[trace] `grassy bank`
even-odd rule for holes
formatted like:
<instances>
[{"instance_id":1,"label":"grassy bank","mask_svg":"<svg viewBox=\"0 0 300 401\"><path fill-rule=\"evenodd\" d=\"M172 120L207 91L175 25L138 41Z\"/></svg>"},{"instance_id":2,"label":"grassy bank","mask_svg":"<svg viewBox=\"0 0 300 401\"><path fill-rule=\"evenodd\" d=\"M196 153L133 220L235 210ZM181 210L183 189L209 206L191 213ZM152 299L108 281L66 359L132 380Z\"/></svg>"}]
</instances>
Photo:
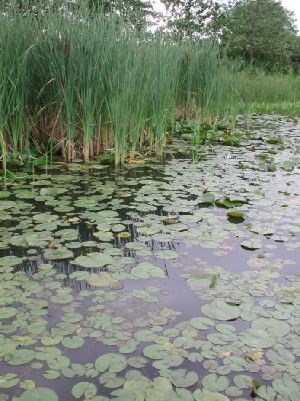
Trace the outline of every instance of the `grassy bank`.
<instances>
[{"instance_id":1,"label":"grassy bank","mask_svg":"<svg viewBox=\"0 0 300 401\"><path fill-rule=\"evenodd\" d=\"M237 71L234 65L221 58L218 48L210 42L201 41L176 44L165 38L145 33L136 32L116 19L98 14L91 16L83 8L72 16L50 11L42 15L23 15L13 10L0 17L0 127L2 158L11 155L16 159L43 156L47 158L57 155L68 162L81 157L87 162L109 148L114 150L116 165L121 165L127 157L133 158L146 151L159 155L163 153L168 137L177 118L193 118L200 119L204 116L224 116L247 110L256 111L261 105L278 104L294 105L299 99L300 78L295 76L269 75L251 71Z\"/></svg>"}]
</instances>

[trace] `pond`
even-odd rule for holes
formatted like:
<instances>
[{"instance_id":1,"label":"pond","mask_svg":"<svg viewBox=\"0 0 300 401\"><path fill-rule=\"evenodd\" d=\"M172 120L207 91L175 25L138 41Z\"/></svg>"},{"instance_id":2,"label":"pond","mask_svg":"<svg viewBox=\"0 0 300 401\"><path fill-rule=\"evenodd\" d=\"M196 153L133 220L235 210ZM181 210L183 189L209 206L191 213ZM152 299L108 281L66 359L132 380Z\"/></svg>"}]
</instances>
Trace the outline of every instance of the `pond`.
<instances>
[{"instance_id":1,"label":"pond","mask_svg":"<svg viewBox=\"0 0 300 401\"><path fill-rule=\"evenodd\" d=\"M48 166L47 171L19 173L0 192L0 400L29 401L70 401L74 400L113 401L300 401L300 171L299 166L300 122L276 116L252 117L250 133L240 147L220 146L203 146L199 163L194 163L188 158L174 158L163 164L152 163L127 166L119 173L104 166L78 164Z\"/></svg>"}]
</instances>

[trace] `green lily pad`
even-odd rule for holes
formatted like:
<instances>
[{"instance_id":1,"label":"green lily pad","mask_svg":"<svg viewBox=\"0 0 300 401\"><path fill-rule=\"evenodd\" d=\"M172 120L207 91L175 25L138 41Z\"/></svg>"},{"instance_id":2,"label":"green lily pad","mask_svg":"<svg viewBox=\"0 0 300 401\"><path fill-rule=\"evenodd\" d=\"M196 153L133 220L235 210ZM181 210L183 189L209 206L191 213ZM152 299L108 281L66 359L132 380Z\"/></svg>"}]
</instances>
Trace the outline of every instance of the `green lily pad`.
<instances>
[{"instance_id":1,"label":"green lily pad","mask_svg":"<svg viewBox=\"0 0 300 401\"><path fill-rule=\"evenodd\" d=\"M64 337L62 344L67 348L72 349L76 349L82 347L84 344L84 338L83 338L79 336L74 336L72 337Z\"/></svg>"},{"instance_id":2,"label":"green lily pad","mask_svg":"<svg viewBox=\"0 0 300 401\"><path fill-rule=\"evenodd\" d=\"M164 271L160 268L159 267L147 262L143 262L141 263L140 263L136 266L132 268L131 273L134 277L142 279L153 278L162 278L166 277Z\"/></svg>"},{"instance_id":3,"label":"green lily pad","mask_svg":"<svg viewBox=\"0 0 300 401\"><path fill-rule=\"evenodd\" d=\"M96 287L107 287L111 286L112 287L116 285L117 285L118 281L116 280L112 274L105 272L101 272L99 273L94 273L85 278L85 282L90 285Z\"/></svg>"},{"instance_id":4,"label":"green lily pad","mask_svg":"<svg viewBox=\"0 0 300 401\"><path fill-rule=\"evenodd\" d=\"M16 315L17 313L17 309L13 307L0 307L0 319L5 319L10 318Z\"/></svg>"},{"instance_id":5,"label":"green lily pad","mask_svg":"<svg viewBox=\"0 0 300 401\"><path fill-rule=\"evenodd\" d=\"M89 253L88 255L84 256L80 256L75 259L73 263L82 267L89 268L101 268L105 266L113 263L113 259L110 255L98 252L93 252L95 253Z\"/></svg>"},{"instance_id":6,"label":"green lily pad","mask_svg":"<svg viewBox=\"0 0 300 401\"><path fill-rule=\"evenodd\" d=\"M205 389L201 390L197 389L193 394L196 401L230 401L230 399L226 396L222 394L216 392L212 392Z\"/></svg>"},{"instance_id":7,"label":"green lily pad","mask_svg":"<svg viewBox=\"0 0 300 401\"><path fill-rule=\"evenodd\" d=\"M108 371L114 373L120 372L126 368L127 364L126 358L123 355L114 353L108 353L99 357L95 362L95 366L96 370L103 373L103 372Z\"/></svg>"},{"instance_id":8,"label":"green lily pad","mask_svg":"<svg viewBox=\"0 0 300 401\"><path fill-rule=\"evenodd\" d=\"M5 256L0 258L0 266L7 267L13 267L22 263L22 258L20 258L12 255L10 256Z\"/></svg>"},{"instance_id":9,"label":"green lily pad","mask_svg":"<svg viewBox=\"0 0 300 401\"><path fill-rule=\"evenodd\" d=\"M7 389L17 385L18 384L20 380L17 374L13 373L6 373L8 374L1 375L0 378L0 388Z\"/></svg>"},{"instance_id":10,"label":"green lily pad","mask_svg":"<svg viewBox=\"0 0 300 401\"><path fill-rule=\"evenodd\" d=\"M67 249L67 248L62 247L60 248L52 249L47 249L44 253L44 257L49 260L60 260L69 259L73 258L73 252Z\"/></svg>"},{"instance_id":11,"label":"green lily pad","mask_svg":"<svg viewBox=\"0 0 300 401\"><path fill-rule=\"evenodd\" d=\"M24 392L22 394L19 398L13 397L13 401L46 401L44 400L51 401L58 401L58 397L56 393L52 389L44 387L38 387L31 389L27 390Z\"/></svg>"},{"instance_id":12,"label":"green lily pad","mask_svg":"<svg viewBox=\"0 0 300 401\"><path fill-rule=\"evenodd\" d=\"M11 365L15 366L24 365L29 363L33 360L35 356L35 352L33 350L27 349L18 349L20 350L16 350L12 353L7 355L5 359L8 364Z\"/></svg>"},{"instance_id":13,"label":"green lily pad","mask_svg":"<svg viewBox=\"0 0 300 401\"><path fill-rule=\"evenodd\" d=\"M224 376L218 376L217 374L213 373L203 377L202 382L204 389L213 392L217 392L224 391L229 386L230 382L228 378Z\"/></svg>"},{"instance_id":14,"label":"green lily pad","mask_svg":"<svg viewBox=\"0 0 300 401\"><path fill-rule=\"evenodd\" d=\"M275 337L283 337L290 332L290 328L289 324L284 321L275 319L273 318L260 318L253 321L251 327L256 330L260 329L261 330L265 330L270 336Z\"/></svg>"},{"instance_id":15,"label":"green lily pad","mask_svg":"<svg viewBox=\"0 0 300 401\"><path fill-rule=\"evenodd\" d=\"M85 399L90 399L95 396L96 396L97 392L97 388L94 383L88 382L79 382L73 386L71 392L74 397L78 399L84 396Z\"/></svg>"},{"instance_id":16,"label":"green lily pad","mask_svg":"<svg viewBox=\"0 0 300 401\"><path fill-rule=\"evenodd\" d=\"M219 299L212 301L212 303L203 305L201 309L203 313L207 316L212 319L228 321L231 320L235 320L239 318L241 314L241 311L239 307L235 305L230 305L224 301Z\"/></svg>"},{"instance_id":17,"label":"green lily pad","mask_svg":"<svg viewBox=\"0 0 300 401\"><path fill-rule=\"evenodd\" d=\"M244 212L237 210L230 210L227 212L227 216L232 219L244 219Z\"/></svg>"}]
</instances>

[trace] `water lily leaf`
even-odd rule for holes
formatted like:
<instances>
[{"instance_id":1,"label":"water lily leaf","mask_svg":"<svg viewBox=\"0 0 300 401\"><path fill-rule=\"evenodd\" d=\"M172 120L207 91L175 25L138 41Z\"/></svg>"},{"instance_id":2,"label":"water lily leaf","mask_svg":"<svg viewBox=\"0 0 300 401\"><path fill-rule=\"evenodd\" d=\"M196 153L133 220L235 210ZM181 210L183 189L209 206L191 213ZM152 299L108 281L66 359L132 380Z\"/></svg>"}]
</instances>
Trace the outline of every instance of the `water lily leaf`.
<instances>
[{"instance_id":1,"label":"water lily leaf","mask_svg":"<svg viewBox=\"0 0 300 401\"><path fill-rule=\"evenodd\" d=\"M72 241L77 239L78 237L78 233L76 229L61 229L63 230L56 231L54 235L57 236L61 237L64 241Z\"/></svg>"},{"instance_id":2,"label":"water lily leaf","mask_svg":"<svg viewBox=\"0 0 300 401\"><path fill-rule=\"evenodd\" d=\"M175 370L163 370L160 372L162 377L166 377L173 383L175 387L182 387L184 388L192 386L198 381L198 375L193 371L188 371L185 369L177 369Z\"/></svg>"},{"instance_id":3,"label":"water lily leaf","mask_svg":"<svg viewBox=\"0 0 300 401\"><path fill-rule=\"evenodd\" d=\"M270 336L265 330L260 330L250 329L248 330L240 333L240 338L243 343L251 347L260 349L272 347L275 344L276 340L275 338Z\"/></svg>"},{"instance_id":4,"label":"water lily leaf","mask_svg":"<svg viewBox=\"0 0 300 401\"><path fill-rule=\"evenodd\" d=\"M84 344L84 338L79 336L74 336L72 337L64 337L62 343L66 348L75 349L82 347Z\"/></svg>"},{"instance_id":5,"label":"water lily leaf","mask_svg":"<svg viewBox=\"0 0 300 401\"><path fill-rule=\"evenodd\" d=\"M272 337L284 337L290 331L290 327L289 324L284 321L275 319L273 318L260 318L255 320L254 320L250 326L254 329L264 330Z\"/></svg>"},{"instance_id":6,"label":"water lily leaf","mask_svg":"<svg viewBox=\"0 0 300 401\"><path fill-rule=\"evenodd\" d=\"M253 378L251 376L247 375L236 375L233 380L235 385L240 388L242 389L251 388L253 387L252 380L253 382Z\"/></svg>"},{"instance_id":7,"label":"water lily leaf","mask_svg":"<svg viewBox=\"0 0 300 401\"><path fill-rule=\"evenodd\" d=\"M274 390L278 393L287 398L289 398L293 401L297 401L297 396L299 399L300 384L296 382L295 381L283 376L283 377L274 380L272 384Z\"/></svg>"},{"instance_id":8,"label":"water lily leaf","mask_svg":"<svg viewBox=\"0 0 300 401\"><path fill-rule=\"evenodd\" d=\"M27 248L30 247L39 247L47 245L47 243L51 242L52 238L51 234L48 230L44 232L28 232L21 235L17 235L10 238L10 244L14 246Z\"/></svg>"},{"instance_id":9,"label":"water lily leaf","mask_svg":"<svg viewBox=\"0 0 300 401\"><path fill-rule=\"evenodd\" d=\"M60 377L60 372L59 372L55 370L48 370L44 372L43 375L46 379L51 380L55 380Z\"/></svg>"},{"instance_id":10,"label":"water lily leaf","mask_svg":"<svg viewBox=\"0 0 300 401\"><path fill-rule=\"evenodd\" d=\"M20 350L15 350L13 353L9 354L5 357L6 362L10 365L14 365L15 366L27 364L33 360L35 356L35 352L33 350L27 349L18 349Z\"/></svg>"},{"instance_id":11,"label":"water lily leaf","mask_svg":"<svg viewBox=\"0 0 300 401\"><path fill-rule=\"evenodd\" d=\"M151 381L149 387L146 391L146 401L156 401L161 398L164 399L168 393L172 390L172 385L169 380L163 377L155 377L152 382Z\"/></svg>"},{"instance_id":12,"label":"water lily leaf","mask_svg":"<svg viewBox=\"0 0 300 401\"><path fill-rule=\"evenodd\" d=\"M38 387L36 388L30 389L23 392L21 396L18 398L14 397L12 401L46 401L44 400L51 401L58 401L58 397L56 393L52 389L44 387Z\"/></svg>"},{"instance_id":13,"label":"water lily leaf","mask_svg":"<svg viewBox=\"0 0 300 401\"><path fill-rule=\"evenodd\" d=\"M85 282L92 286L97 287L107 287L116 285L118 282L114 277L112 274L105 272L101 272L96 274L97 273L90 274L86 279L85 277Z\"/></svg>"},{"instance_id":14,"label":"water lily leaf","mask_svg":"<svg viewBox=\"0 0 300 401\"><path fill-rule=\"evenodd\" d=\"M116 233L124 232L123 231L127 228L122 224L117 224L112 226L112 231Z\"/></svg>"},{"instance_id":15,"label":"water lily leaf","mask_svg":"<svg viewBox=\"0 0 300 401\"><path fill-rule=\"evenodd\" d=\"M46 346L55 345L59 344L63 339L63 337L59 335L55 334L50 334L45 337L41 338L41 340L42 344Z\"/></svg>"},{"instance_id":16,"label":"water lily leaf","mask_svg":"<svg viewBox=\"0 0 300 401\"><path fill-rule=\"evenodd\" d=\"M203 387L207 390L213 392L218 392L226 390L226 389L230 384L230 382L228 378L224 376L218 376L217 374L213 373L203 377L202 382Z\"/></svg>"},{"instance_id":17,"label":"water lily leaf","mask_svg":"<svg viewBox=\"0 0 300 401\"><path fill-rule=\"evenodd\" d=\"M252 250L250 251L256 250L261 248L261 243L259 241L251 240L245 240L241 242L242 249L243 248L247 250Z\"/></svg>"},{"instance_id":18,"label":"water lily leaf","mask_svg":"<svg viewBox=\"0 0 300 401\"><path fill-rule=\"evenodd\" d=\"M227 216L232 219L244 219L244 212L237 210L230 210L227 212Z\"/></svg>"},{"instance_id":19,"label":"water lily leaf","mask_svg":"<svg viewBox=\"0 0 300 401\"><path fill-rule=\"evenodd\" d=\"M143 262L132 268L131 273L131 274L137 278L145 279L150 278L162 278L166 277L164 271L160 268L159 267L147 262Z\"/></svg>"},{"instance_id":20,"label":"water lily leaf","mask_svg":"<svg viewBox=\"0 0 300 401\"><path fill-rule=\"evenodd\" d=\"M198 329L199 330L207 330L212 326L214 325L214 321L210 319L206 318L192 318L190 321L190 325L194 328Z\"/></svg>"},{"instance_id":21,"label":"water lily leaf","mask_svg":"<svg viewBox=\"0 0 300 401\"><path fill-rule=\"evenodd\" d=\"M63 289L56 291L56 294L51 297L51 301L58 304L67 304L73 301L73 296L67 291Z\"/></svg>"},{"instance_id":22,"label":"water lily leaf","mask_svg":"<svg viewBox=\"0 0 300 401\"><path fill-rule=\"evenodd\" d=\"M108 353L99 357L95 362L95 367L98 371L102 373L106 371L107 370L110 372L115 373L120 372L125 369L127 365L127 361L125 357L123 355L114 353Z\"/></svg>"},{"instance_id":23,"label":"water lily leaf","mask_svg":"<svg viewBox=\"0 0 300 401\"><path fill-rule=\"evenodd\" d=\"M163 358L164 352L164 350L162 346L158 344L152 344L144 348L143 353L146 357L153 359L159 359Z\"/></svg>"},{"instance_id":24,"label":"water lily leaf","mask_svg":"<svg viewBox=\"0 0 300 401\"><path fill-rule=\"evenodd\" d=\"M114 397L113 400L116 401L137 401L137 396L132 391L124 389L117 389L119 390L115 390L111 393Z\"/></svg>"},{"instance_id":25,"label":"water lily leaf","mask_svg":"<svg viewBox=\"0 0 300 401\"><path fill-rule=\"evenodd\" d=\"M177 252L176 251L168 250L164 250L160 251L156 251L155 253L155 256L161 259L168 260L173 260L177 258L179 256Z\"/></svg>"},{"instance_id":26,"label":"water lily leaf","mask_svg":"<svg viewBox=\"0 0 300 401\"><path fill-rule=\"evenodd\" d=\"M137 369L140 368L144 367L147 363L147 360L145 358L136 356L133 356L127 359L127 361L128 365L132 367Z\"/></svg>"},{"instance_id":27,"label":"water lily leaf","mask_svg":"<svg viewBox=\"0 0 300 401\"><path fill-rule=\"evenodd\" d=\"M5 319L10 318L16 315L17 311L17 309L13 307L0 307L0 319Z\"/></svg>"},{"instance_id":28,"label":"water lily leaf","mask_svg":"<svg viewBox=\"0 0 300 401\"><path fill-rule=\"evenodd\" d=\"M47 249L46 249L44 253L44 257L49 260L60 260L73 258L73 252L67 249L68 248L60 247L62 248L51 249L53 248Z\"/></svg>"},{"instance_id":29,"label":"water lily leaf","mask_svg":"<svg viewBox=\"0 0 300 401\"><path fill-rule=\"evenodd\" d=\"M20 380L18 377L18 375L14 373L8 373L0 376L0 388L8 389L18 384Z\"/></svg>"},{"instance_id":30,"label":"water lily leaf","mask_svg":"<svg viewBox=\"0 0 300 401\"><path fill-rule=\"evenodd\" d=\"M203 313L207 316L212 319L228 321L229 320L234 320L240 317L241 313L239 306L234 305L230 305L224 301L219 299L218 299L211 302L213 303L203 305L201 309Z\"/></svg>"},{"instance_id":31,"label":"water lily leaf","mask_svg":"<svg viewBox=\"0 0 300 401\"><path fill-rule=\"evenodd\" d=\"M256 395L265 400L275 400L276 398L276 393L272 387L263 385L256 390Z\"/></svg>"},{"instance_id":32,"label":"water lily leaf","mask_svg":"<svg viewBox=\"0 0 300 401\"><path fill-rule=\"evenodd\" d=\"M83 395L86 399L90 399L95 396L96 396L97 392L97 388L93 383L89 382L79 382L73 386L71 392L74 397L78 399L82 397Z\"/></svg>"},{"instance_id":33,"label":"water lily leaf","mask_svg":"<svg viewBox=\"0 0 300 401\"><path fill-rule=\"evenodd\" d=\"M116 373L108 372L106 372L100 376L99 381L102 384L106 387L112 389L118 388L124 384L125 380L124 378L116 375Z\"/></svg>"},{"instance_id":34,"label":"water lily leaf","mask_svg":"<svg viewBox=\"0 0 300 401\"><path fill-rule=\"evenodd\" d=\"M94 252L84 256L80 256L75 259L73 263L82 267L89 268L101 268L105 266L113 263L113 259L110 255L99 252Z\"/></svg>"},{"instance_id":35,"label":"water lily leaf","mask_svg":"<svg viewBox=\"0 0 300 401\"><path fill-rule=\"evenodd\" d=\"M83 318L83 317L80 313L72 312L67 312L62 316L61 320L64 321L72 323L76 323L81 321Z\"/></svg>"},{"instance_id":36,"label":"water lily leaf","mask_svg":"<svg viewBox=\"0 0 300 401\"><path fill-rule=\"evenodd\" d=\"M191 392L187 390L182 388L178 388L167 393L164 398L164 401L194 401L194 398Z\"/></svg>"},{"instance_id":37,"label":"water lily leaf","mask_svg":"<svg viewBox=\"0 0 300 401\"><path fill-rule=\"evenodd\" d=\"M201 390L197 389L193 394L196 401L230 401L229 398L222 394L216 392L212 392L205 389Z\"/></svg>"},{"instance_id":38,"label":"water lily leaf","mask_svg":"<svg viewBox=\"0 0 300 401\"><path fill-rule=\"evenodd\" d=\"M7 267L13 267L17 265L21 264L23 259L12 255L10 256L5 256L0 258L0 266Z\"/></svg>"},{"instance_id":39,"label":"water lily leaf","mask_svg":"<svg viewBox=\"0 0 300 401\"><path fill-rule=\"evenodd\" d=\"M93 235L101 241L105 242L109 242L113 240L114 238L113 234L111 232L107 231L97 231L96 233L95 231Z\"/></svg>"}]
</instances>

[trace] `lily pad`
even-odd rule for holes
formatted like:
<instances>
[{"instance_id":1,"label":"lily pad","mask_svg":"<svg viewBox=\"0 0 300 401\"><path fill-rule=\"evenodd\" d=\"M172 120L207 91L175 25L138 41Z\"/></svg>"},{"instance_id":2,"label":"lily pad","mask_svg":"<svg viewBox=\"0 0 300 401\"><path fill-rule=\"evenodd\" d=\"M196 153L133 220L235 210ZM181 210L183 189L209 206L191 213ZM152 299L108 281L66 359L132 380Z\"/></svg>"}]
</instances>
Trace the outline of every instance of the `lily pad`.
<instances>
[{"instance_id":1,"label":"lily pad","mask_svg":"<svg viewBox=\"0 0 300 401\"><path fill-rule=\"evenodd\" d=\"M90 399L94 397L97 393L97 388L94 383L88 382L79 382L73 386L71 391L73 396L78 399L84 396L85 399Z\"/></svg>"},{"instance_id":2,"label":"lily pad","mask_svg":"<svg viewBox=\"0 0 300 401\"><path fill-rule=\"evenodd\" d=\"M106 353L108 354L104 354L98 358L95 362L95 367L98 371L104 373L102 372L108 371L114 373L120 372L126 368L127 364L126 358L123 355L115 353Z\"/></svg>"},{"instance_id":3,"label":"lily pad","mask_svg":"<svg viewBox=\"0 0 300 401\"><path fill-rule=\"evenodd\" d=\"M239 306L233 305L231 305L222 300L217 299L212 302L213 303L203 305L201 309L204 314L210 318L213 319L224 321L235 320L239 318L241 314L241 310L240 310Z\"/></svg>"},{"instance_id":4,"label":"lily pad","mask_svg":"<svg viewBox=\"0 0 300 401\"><path fill-rule=\"evenodd\" d=\"M160 268L159 267L147 262L143 262L141 263L140 263L136 266L132 268L131 273L134 277L142 279L153 278L162 278L166 277L164 271Z\"/></svg>"},{"instance_id":5,"label":"lily pad","mask_svg":"<svg viewBox=\"0 0 300 401\"><path fill-rule=\"evenodd\" d=\"M49 388L43 387L39 387L31 389L25 391L19 398L14 397L12 401L46 401L44 400L51 401L58 401L58 397L55 391Z\"/></svg>"},{"instance_id":6,"label":"lily pad","mask_svg":"<svg viewBox=\"0 0 300 401\"><path fill-rule=\"evenodd\" d=\"M73 258L73 252L67 249L67 248L62 247L60 248L51 248L47 249L44 253L44 257L49 260L60 260L69 259Z\"/></svg>"},{"instance_id":7,"label":"lily pad","mask_svg":"<svg viewBox=\"0 0 300 401\"><path fill-rule=\"evenodd\" d=\"M98 252L92 252L94 253L90 253L85 256L80 256L75 259L73 263L82 267L89 268L101 268L105 266L113 263L113 257L109 255L104 253Z\"/></svg>"}]
</instances>

